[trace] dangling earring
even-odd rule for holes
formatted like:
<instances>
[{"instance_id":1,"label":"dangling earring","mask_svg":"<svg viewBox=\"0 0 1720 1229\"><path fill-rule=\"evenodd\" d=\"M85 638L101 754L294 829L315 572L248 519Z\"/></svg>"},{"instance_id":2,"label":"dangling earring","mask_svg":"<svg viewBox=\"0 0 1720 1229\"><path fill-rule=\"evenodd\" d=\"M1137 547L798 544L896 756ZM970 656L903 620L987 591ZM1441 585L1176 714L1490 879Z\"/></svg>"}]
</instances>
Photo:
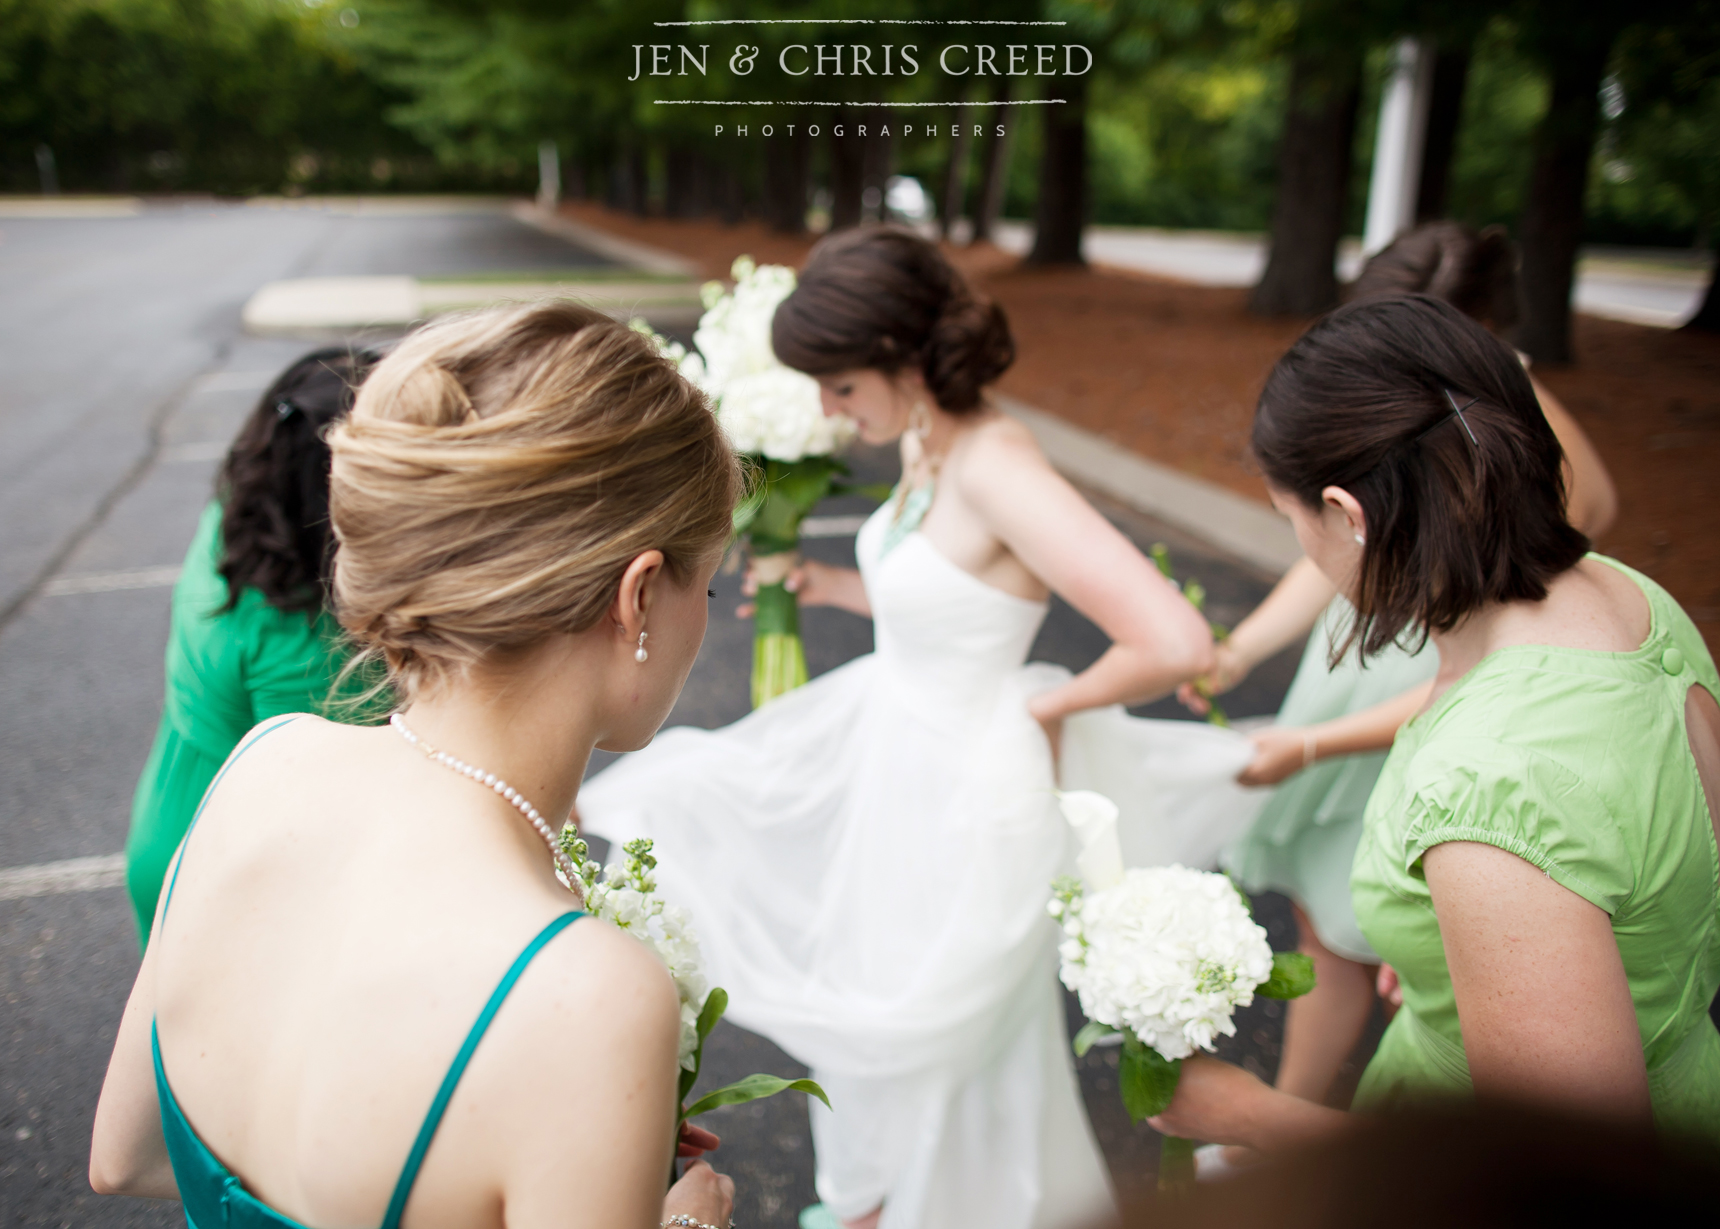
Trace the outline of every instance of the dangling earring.
<instances>
[{"instance_id":1,"label":"dangling earring","mask_svg":"<svg viewBox=\"0 0 1720 1229\"><path fill-rule=\"evenodd\" d=\"M648 659L649 654L645 647L645 642L647 638L647 634L644 630L639 635L638 645L634 655L635 661L640 664L644 664Z\"/></svg>"}]
</instances>

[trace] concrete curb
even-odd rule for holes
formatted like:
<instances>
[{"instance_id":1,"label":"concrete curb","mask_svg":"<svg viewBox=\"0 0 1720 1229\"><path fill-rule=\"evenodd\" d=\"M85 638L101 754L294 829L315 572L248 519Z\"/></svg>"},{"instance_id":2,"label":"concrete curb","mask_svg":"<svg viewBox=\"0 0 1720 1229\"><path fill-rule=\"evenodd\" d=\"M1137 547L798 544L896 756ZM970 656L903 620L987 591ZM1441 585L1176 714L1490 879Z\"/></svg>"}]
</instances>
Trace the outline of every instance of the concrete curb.
<instances>
[{"instance_id":1,"label":"concrete curb","mask_svg":"<svg viewBox=\"0 0 1720 1229\"><path fill-rule=\"evenodd\" d=\"M1155 517L1230 556L1273 576L1280 575L1303 554L1288 521L1268 507L1207 481L1141 457L1112 442L1008 396L993 395L999 408L1028 427L1053 465L1072 480L1148 516Z\"/></svg>"},{"instance_id":2,"label":"concrete curb","mask_svg":"<svg viewBox=\"0 0 1720 1229\"><path fill-rule=\"evenodd\" d=\"M555 297L579 301L622 321L641 314L659 328L691 327L703 311L692 282L564 281L520 282L423 282L400 275L289 279L271 282L256 290L240 312L245 328L255 334L293 333L319 329L406 326L448 311Z\"/></svg>"},{"instance_id":3,"label":"concrete curb","mask_svg":"<svg viewBox=\"0 0 1720 1229\"><path fill-rule=\"evenodd\" d=\"M699 266L689 260L664 250L617 236L523 201L512 206L509 211L515 219L540 231L563 238L617 262L654 272L696 278L699 274Z\"/></svg>"}]
</instances>

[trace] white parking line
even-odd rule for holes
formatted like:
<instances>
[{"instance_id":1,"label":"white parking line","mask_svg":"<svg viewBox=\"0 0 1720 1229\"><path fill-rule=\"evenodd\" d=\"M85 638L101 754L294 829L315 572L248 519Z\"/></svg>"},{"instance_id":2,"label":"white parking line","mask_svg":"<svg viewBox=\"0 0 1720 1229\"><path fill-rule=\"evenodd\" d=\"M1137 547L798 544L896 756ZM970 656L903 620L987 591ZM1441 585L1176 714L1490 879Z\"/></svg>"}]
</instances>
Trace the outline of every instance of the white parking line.
<instances>
[{"instance_id":1,"label":"white parking line","mask_svg":"<svg viewBox=\"0 0 1720 1229\"><path fill-rule=\"evenodd\" d=\"M197 380L192 390L192 395L219 392L250 391L259 392L269 387L279 371L223 371L207 374Z\"/></svg>"},{"instance_id":2,"label":"white parking line","mask_svg":"<svg viewBox=\"0 0 1720 1229\"><path fill-rule=\"evenodd\" d=\"M835 515L833 516L809 516L802 521L800 536L807 538L835 538L855 535L868 518L864 515Z\"/></svg>"},{"instance_id":3,"label":"white parking line","mask_svg":"<svg viewBox=\"0 0 1720 1229\"><path fill-rule=\"evenodd\" d=\"M43 589L43 596L64 596L115 591L170 587L178 580L182 569L178 565L167 567L148 567L98 573L77 574L59 577L48 582Z\"/></svg>"},{"instance_id":4,"label":"white parking line","mask_svg":"<svg viewBox=\"0 0 1720 1229\"><path fill-rule=\"evenodd\" d=\"M61 861L0 870L0 900L6 900L123 887L125 875L125 853L68 859Z\"/></svg>"}]
</instances>

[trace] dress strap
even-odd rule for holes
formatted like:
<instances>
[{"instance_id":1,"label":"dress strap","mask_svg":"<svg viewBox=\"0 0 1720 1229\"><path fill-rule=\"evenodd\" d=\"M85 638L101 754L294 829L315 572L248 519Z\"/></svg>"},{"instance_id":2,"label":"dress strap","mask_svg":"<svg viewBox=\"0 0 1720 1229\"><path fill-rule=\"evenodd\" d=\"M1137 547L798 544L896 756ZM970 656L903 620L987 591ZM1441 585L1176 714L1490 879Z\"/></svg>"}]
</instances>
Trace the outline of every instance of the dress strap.
<instances>
[{"instance_id":1,"label":"dress strap","mask_svg":"<svg viewBox=\"0 0 1720 1229\"><path fill-rule=\"evenodd\" d=\"M431 1105L407 1159L383 1219L381 1229L397 1229L406 1204L425 1156L439 1127L447 1106L472 1056L498 1010L525 969L542 948L574 921L586 915L581 911L572 909L547 924L518 956L502 978L478 1017L450 1067Z\"/></svg>"},{"instance_id":2,"label":"dress strap","mask_svg":"<svg viewBox=\"0 0 1720 1229\"><path fill-rule=\"evenodd\" d=\"M239 745L228 758L206 790L180 844L163 902L161 924L164 930L166 916L188 841L212 794L226 773L241 756L264 737L294 720L298 714L293 714L281 719Z\"/></svg>"}]
</instances>

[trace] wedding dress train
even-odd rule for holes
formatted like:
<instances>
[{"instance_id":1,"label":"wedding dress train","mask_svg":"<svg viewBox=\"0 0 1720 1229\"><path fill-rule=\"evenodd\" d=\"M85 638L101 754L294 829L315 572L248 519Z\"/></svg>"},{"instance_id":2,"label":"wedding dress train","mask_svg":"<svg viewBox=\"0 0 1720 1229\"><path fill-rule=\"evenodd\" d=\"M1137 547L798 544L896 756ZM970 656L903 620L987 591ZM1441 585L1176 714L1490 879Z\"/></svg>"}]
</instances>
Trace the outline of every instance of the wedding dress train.
<instances>
[{"instance_id":1,"label":"wedding dress train","mask_svg":"<svg viewBox=\"0 0 1720 1229\"><path fill-rule=\"evenodd\" d=\"M832 1110L811 1103L820 1197L842 1219L885 1207L880 1229L1051 1229L1091 1222L1114 1208L1108 1175L1080 1101L1056 975L1057 931L1045 912L1051 878L1070 869L1071 840L1056 807L1048 743L1026 708L1028 697L1069 677L1060 667L1023 664L1048 605L1003 593L954 565L917 531L885 550L888 504L861 528L856 549L875 620L876 649L715 732L674 727L588 781L578 800L585 828L618 843L641 835L657 841L662 895L691 909L713 983L731 994L730 1019L768 1037L809 1068L830 1094ZM1064 785L1103 789L1124 807L1120 830L1128 860L1207 864L1251 819L1256 800L1229 783L1250 755L1246 739L1192 723L1133 720L1118 708L1080 714L1065 723Z\"/></svg>"}]
</instances>

